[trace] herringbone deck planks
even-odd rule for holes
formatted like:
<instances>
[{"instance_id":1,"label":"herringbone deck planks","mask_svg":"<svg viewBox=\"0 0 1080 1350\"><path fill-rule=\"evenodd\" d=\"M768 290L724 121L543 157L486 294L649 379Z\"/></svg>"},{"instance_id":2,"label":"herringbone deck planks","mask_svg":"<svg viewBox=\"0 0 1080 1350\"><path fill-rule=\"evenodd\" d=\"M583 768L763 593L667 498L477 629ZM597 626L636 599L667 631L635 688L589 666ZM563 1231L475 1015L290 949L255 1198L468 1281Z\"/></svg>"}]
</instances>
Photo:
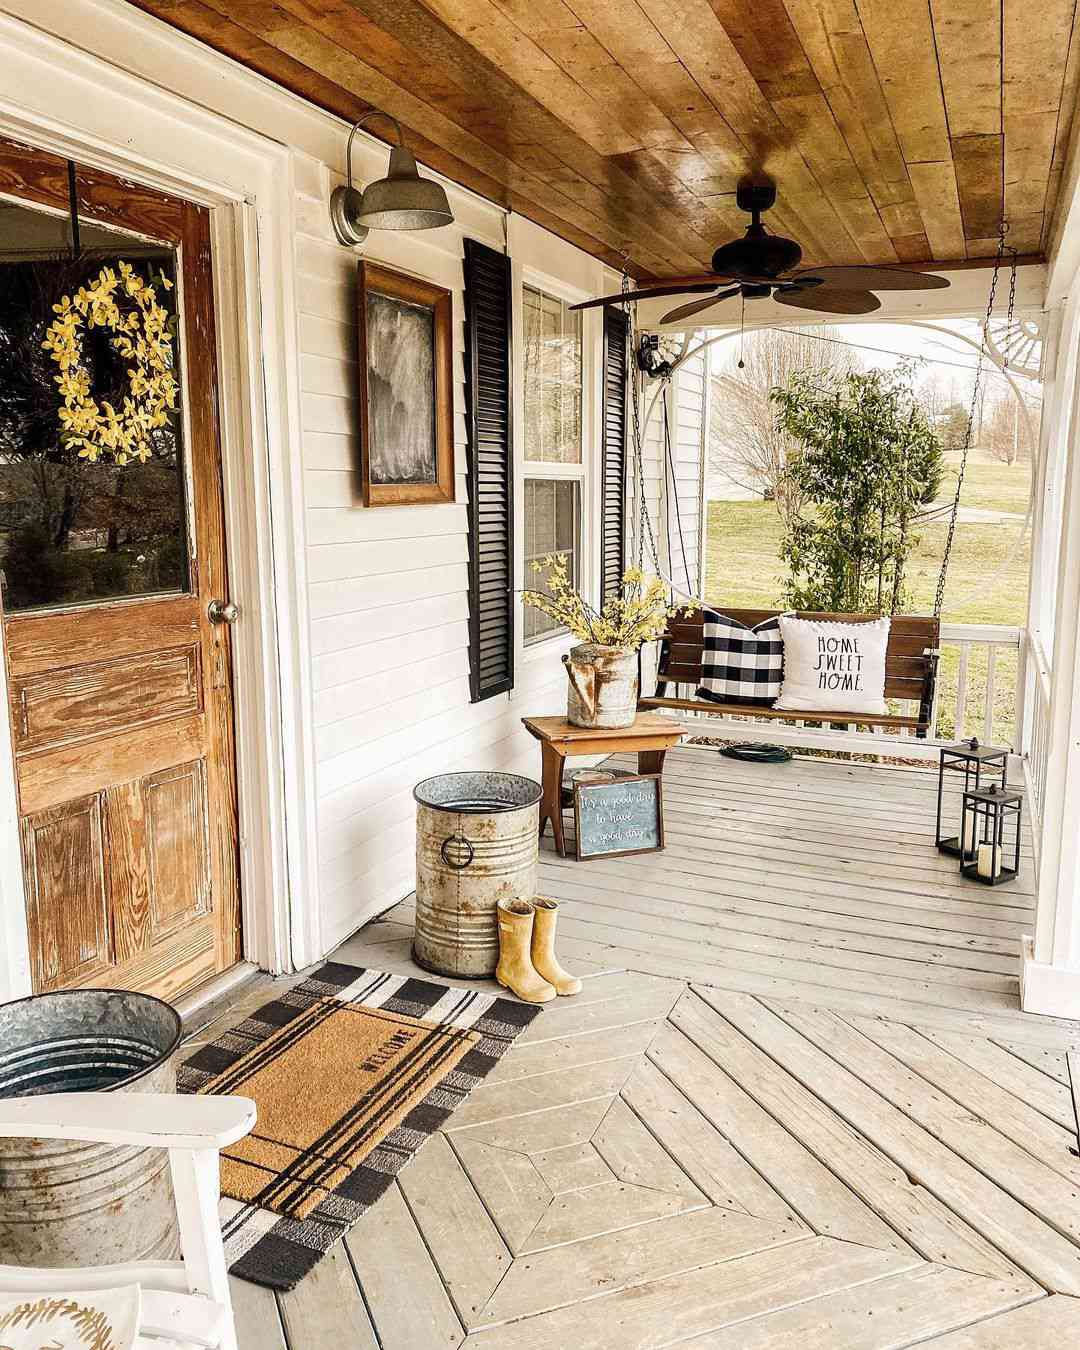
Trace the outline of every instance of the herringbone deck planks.
<instances>
[{"instance_id":1,"label":"herringbone deck planks","mask_svg":"<svg viewBox=\"0 0 1080 1350\"><path fill-rule=\"evenodd\" d=\"M965 971L1012 979L1000 966L1023 892L994 900L882 869L856 883L845 868L840 899L809 872L788 871L794 890L780 888L770 864L741 888L720 862L698 871L705 848L677 843L661 855L622 860L619 872L560 862L546 865L545 886L568 879L567 965L578 954L586 980L582 995L547 1006L490 1078L432 1140L311 1285L279 1299L247 1286L239 1307L241 1350L260 1350L282 1334L290 1350L320 1350L372 1336L382 1350L655 1350L673 1344L721 1350L894 1350L923 1343L945 1350L1030 1350L1074 1340L1080 1325L1080 1164L1074 1155L1066 1050L1080 1043L1080 1027L1021 1015L1008 991L984 1008L985 989L952 975ZM707 944L682 936L713 907L761 926L757 936L779 945L788 913L798 907L822 954L799 958L802 977L792 984L763 969L775 958L734 948L714 962ZM851 831L866 844L855 802L878 779L850 766L796 764L792 778L750 785L772 793L794 819L804 803L846 802ZM874 957L919 965L910 953L921 944L946 981L864 972L876 996L833 961L838 932L850 953L872 938ZM407 908L343 948L343 960L409 970ZM884 773L881 814L893 812L917 834L926 825L925 781ZM644 904L652 926L618 947L597 940L589 896L606 908L605 929ZM672 785L704 754L679 751ZM953 924L943 945L932 941L937 915ZM686 786L718 788L723 769ZM671 941L694 947L694 957L675 958ZM722 951L724 927L710 936Z\"/></svg>"}]
</instances>

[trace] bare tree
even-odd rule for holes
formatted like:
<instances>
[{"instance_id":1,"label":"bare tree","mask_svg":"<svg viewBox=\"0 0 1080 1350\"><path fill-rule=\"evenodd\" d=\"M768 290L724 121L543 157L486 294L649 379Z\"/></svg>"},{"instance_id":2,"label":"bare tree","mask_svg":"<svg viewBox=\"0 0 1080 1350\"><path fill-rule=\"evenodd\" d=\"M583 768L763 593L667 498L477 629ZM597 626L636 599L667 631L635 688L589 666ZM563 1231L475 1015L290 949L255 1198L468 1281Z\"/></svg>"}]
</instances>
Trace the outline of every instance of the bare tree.
<instances>
[{"instance_id":1,"label":"bare tree","mask_svg":"<svg viewBox=\"0 0 1080 1350\"><path fill-rule=\"evenodd\" d=\"M709 468L713 472L722 474L744 491L775 499L781 517L787 524L800 510L794 486L783 474L784 466L801 451L799 442L776 426L775 409L768 398L771 388L784 387L796 372L809 372L813 379L834 371L845 375L861 366L853 349L841 343L838 329L818 326L812 333L798 329L786 330L768 329L749 334L745 340L740 369L738 353L731 354L720 369L713 372L709 435Z\"/></svg>"},{"instance_id":2,"label":"bare tree","mask_svg":"<svg viewBox=\"0 0 1080 1350\"><path fill-rule=\"evenodd\" d=\"M1021 459L1031 460L1034 454L1033 431L1038 427L1042 401L1023 395L1027 414L1011 391L1006 391L1004 396L988 403L983 429L982 444L993 458L1006 465L1012 465Z\"/></svg>"},{"instance_id":3,"label":"bare tree","mask_svg":"<svg viewBox=\"0 0 1080 1350\"><path fill-rule=\"evenodd\" d=\"M932 357L927 356L919 371L920 377L917 384L916 397L927 415L940 431L948 422L951 409L965 406L965 400L970 403L970 394L962 386L953 371L934 365Z\"/></svg>"}]
</instances>

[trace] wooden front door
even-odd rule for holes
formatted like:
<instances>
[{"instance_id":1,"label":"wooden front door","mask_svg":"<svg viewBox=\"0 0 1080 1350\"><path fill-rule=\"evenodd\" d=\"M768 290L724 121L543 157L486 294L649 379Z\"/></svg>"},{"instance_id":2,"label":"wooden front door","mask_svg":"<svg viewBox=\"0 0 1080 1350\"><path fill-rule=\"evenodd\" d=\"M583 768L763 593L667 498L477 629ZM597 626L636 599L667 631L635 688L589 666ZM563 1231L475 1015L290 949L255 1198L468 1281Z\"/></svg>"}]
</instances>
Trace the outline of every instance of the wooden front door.
<instances>
[{"instance_id":1,"label":"wooden front door","mask_svg":"<svg viewBox=\"0 0 1080 1350\"><path fill-rule=\"evenodd\" d=\"M0 143L0 591L34 987L37 991L88 985L123 987L172 997L236 963L241 953L229 624L211 621L211 603L228 601L218 429L209 216L205 209L78 165L27 147Z\"/></svg>"}]
</instances>

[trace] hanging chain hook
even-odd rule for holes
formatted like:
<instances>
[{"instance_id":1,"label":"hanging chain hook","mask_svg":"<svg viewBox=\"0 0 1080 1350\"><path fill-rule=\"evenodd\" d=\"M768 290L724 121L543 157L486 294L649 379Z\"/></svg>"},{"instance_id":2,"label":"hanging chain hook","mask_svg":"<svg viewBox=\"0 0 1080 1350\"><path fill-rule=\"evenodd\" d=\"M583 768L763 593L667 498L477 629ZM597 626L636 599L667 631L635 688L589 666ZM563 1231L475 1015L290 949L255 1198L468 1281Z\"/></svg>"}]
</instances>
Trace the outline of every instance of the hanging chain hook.
<instances>
[{"instance_id":1,"label":"hanging chain hook","mask_svg":"<svg viewBox=\"0 0 1080 1350\"><path fill-rule=\"evenodd\" d=\"M1011 258L1009 291L1007 304L1006 339L1002 349L1002 365L1003 371L1009 368L1008 340L1013 331L1017 280L1018 249L1004 242L1010 227L1007 221L1003 219L1001 223L1000 239L1005 251L1009 252Z\"/></svg>"}]
</instances>

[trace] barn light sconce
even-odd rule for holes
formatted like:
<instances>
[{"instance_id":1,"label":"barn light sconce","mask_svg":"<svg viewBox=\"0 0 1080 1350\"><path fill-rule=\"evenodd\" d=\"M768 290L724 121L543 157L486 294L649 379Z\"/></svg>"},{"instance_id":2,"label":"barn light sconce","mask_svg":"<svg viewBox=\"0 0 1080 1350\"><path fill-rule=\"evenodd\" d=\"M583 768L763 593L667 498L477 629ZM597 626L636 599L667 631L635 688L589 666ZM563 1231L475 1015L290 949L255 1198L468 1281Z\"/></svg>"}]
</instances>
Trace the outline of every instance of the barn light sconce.
<instances>
[{"instance_id":1,"label":"barn light sconce","mask_svg":"<svg viewBox=\"0 0 1080 1350\"><path fill-rule=\"evenodd\" d=\"M433 180L420 177L414 156L404 145L401 127L395 118L373 108L352 126L347 143L347 184L334 189L330 202L330 213L335 235L342 244L352 246L363 242L371 228L413 230L432 228L452 223L454 218L444 188ZM351 157L355 134L369 119L380 115L394 124L399 142L391 148L387 176L371 183L362 192L353 186Z\"/></svg>"}]
</instances>

